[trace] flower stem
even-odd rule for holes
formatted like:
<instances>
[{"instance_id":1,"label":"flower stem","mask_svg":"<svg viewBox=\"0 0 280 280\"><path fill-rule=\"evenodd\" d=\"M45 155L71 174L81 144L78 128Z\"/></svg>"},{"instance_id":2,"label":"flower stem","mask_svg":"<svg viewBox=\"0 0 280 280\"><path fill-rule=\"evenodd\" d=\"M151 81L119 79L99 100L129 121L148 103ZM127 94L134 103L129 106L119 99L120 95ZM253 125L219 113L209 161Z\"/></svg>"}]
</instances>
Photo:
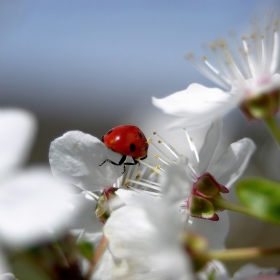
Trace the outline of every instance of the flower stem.
<instances>
[{"instance_id":1,"label":"flower stem","mask_svg":"<svg viewBox=\"0 0 280 280\"><path fill-rule=\"evenodd\" d=\"M222 198L215 198L215 205L219 206L220 208L236 212L250 216L255 217L257 217L255 213L255 212L250 209L240 205L234 204Z\"/></svg>"},{"instance_id":2,"label":"flower stem","mask_svg":"<svg viewBox=\"0 0 280 280\"><path fill-rule=\"evenodd\" d=\"M265 217L260 216L260 215L251 209L240 205L234 204L226 200L221 197L216 197L214 200L216 206L221 207L219 208L224 209L239 213L249 216L259 219L269 221L267 222L271 222ZM280 224L274 221L272 222L274 223Z\"/></svg>"},{"instance_id":3,"label":"flower stem","mask_svg":"<svg viewBox=\"0 0 280 280\"><path fill-rule=\"evenodd\" d=\"M94 270L96 265L101 257L107 246L108 240L105 236L103 236L95 252L94 256L91 261L91 263L85 277L86 280L90 280L91 278L91 276Z\"/></svg>"},{"instance_id":4,"label":"flower stem","mask_svg":"<svg viewBox=\"0 0 280 280\"><path fill-rule=\"evenodd\" d=\"M280 254L280 248L258 248L254 247L252 248L240 248L236 249L220 250L213 250L208 252L207 255L210 259L214 259L222 261L232 261L245 259L249 259L258 258L264 256L271 255Z\"/></svg>"},{"instance_id":5,"label":"flower stem","mask_svg":"<svg viewBox=\"0 0 280 280\"><path fill-rule=\"evenodd\" d=\"M266 118L265 117L264 122L272 135L276 141L279 147L280 147L280 131L276 121L274 117L272 116Z\"/></svg>"}]
</instances>

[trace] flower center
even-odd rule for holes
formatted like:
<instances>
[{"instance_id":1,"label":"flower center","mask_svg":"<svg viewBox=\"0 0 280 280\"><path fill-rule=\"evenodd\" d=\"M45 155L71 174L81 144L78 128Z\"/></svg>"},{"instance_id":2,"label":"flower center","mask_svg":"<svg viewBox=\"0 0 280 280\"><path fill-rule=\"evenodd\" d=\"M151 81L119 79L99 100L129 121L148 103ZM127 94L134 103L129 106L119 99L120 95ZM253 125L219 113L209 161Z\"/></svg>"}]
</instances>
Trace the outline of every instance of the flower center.
<instances>
[{"instance_id":1,"label":"flower center","mask_svg":"<svg viewBox=\"0 0 280 280\"><path fill-rule=\"evenodd\" d=\"M248 120L256 120L265 119L269 117L271 117L279 111L280 103L280 88L276 88L268 92L264 92L260 94L256 95L254 95L244 100L242 104L241 103L240 108L245 115Z\"/></svg>"}]
</instances>

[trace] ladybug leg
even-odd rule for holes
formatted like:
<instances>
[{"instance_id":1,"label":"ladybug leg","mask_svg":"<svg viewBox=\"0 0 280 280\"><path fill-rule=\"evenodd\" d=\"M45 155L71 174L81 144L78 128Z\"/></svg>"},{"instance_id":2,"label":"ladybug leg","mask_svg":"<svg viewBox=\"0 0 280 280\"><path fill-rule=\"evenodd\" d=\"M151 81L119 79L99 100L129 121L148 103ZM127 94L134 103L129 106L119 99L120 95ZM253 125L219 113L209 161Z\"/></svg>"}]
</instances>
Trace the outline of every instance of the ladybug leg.
<instances>
[{"instance_id":1,"label":"ladybug leg","mask_svg":"<svg viewBox=\"0 0 280 280\"><path fill-rule=\"evenodd\" d=\"M123 164L126 159L126 157L127 156L123 155L119 162L120 163L117 163L109 159L107 159L100 163L99 166L101 166L106 162L108 162L114 165L117 165L118 166Z\"/></svg>"},{"instance_id":2,"label":"ladybug leg","mask_svg":"<svg viewBox=\"0 0 280 280\"><path fill-rule=\"evenodd\" d=\"M119 162L120 163L117 163L109 159L107 159L100 163L99 166L101 166L106 162L108 162L114 165L120 166L121 165L125 162L126 158L126 157L127 156L123 155ZM125 167L124 165L124 170L122 174L125 172Z\"/></svg>"},{"instance_id":3,"label":"ladybug leg","mask_svg":"<svg viewBox=\"0 0 280 280\"><path fill-rule=\"evenodd\" d=\"M140 163L139 158L132 158L134 162L132 163L123 163L126 165L134 165L138 164L140 167ZM140 158L140 160L143 160L147 158L147 156Z\"/></svg>"},{"instance_id":4,"label":"ladybug leg","mask_svg":"<svg viewBox=\"0 0 280 280\"><path fill-rule=\"evenodd\" d=\"M146 159L148 155L147 155L144 157L140 158L140 160L142 160Z\"/></svg>"},{"instance_id":5,"label":"ladybug leg","mask_svg":"<svg viewBox=\"0 0 280 280\"><path fill-rule=\"evenodd\" d=\"M134 165L139 164L140 167L140 165L139 158L136 158L133 157L132 160L133 158L133 163L129 162L128 163L124 163L124 165ZM140 158L141 159L145 159L147 156L143 158Z\"/></svg>"}]
</instances>

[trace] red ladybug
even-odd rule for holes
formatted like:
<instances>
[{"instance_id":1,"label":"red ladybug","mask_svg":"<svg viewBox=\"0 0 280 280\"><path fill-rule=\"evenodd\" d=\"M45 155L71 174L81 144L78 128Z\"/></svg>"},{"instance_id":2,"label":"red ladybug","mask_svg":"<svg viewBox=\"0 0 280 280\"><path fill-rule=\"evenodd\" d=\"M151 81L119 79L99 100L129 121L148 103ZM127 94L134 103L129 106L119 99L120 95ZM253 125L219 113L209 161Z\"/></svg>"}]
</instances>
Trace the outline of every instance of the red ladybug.
<instances>
[{"instance_id":1,"label":"red ladybug","mask_svg":"<svg viewBox=\"0 0 280 280\"><path fill-rule=\"evenodd\" d=\"M102 137L102 142L109 148L114 151L122 155L122 157L118 163L114 162L108 158L98 165L101 166L106 162L109 162L115 165L134 165L138 163L137 159L143 159L147 158L148 144L147 140L145 136L141 130L137 126L129 125L123 125L112 128ZM127 163L125 162L127 155L133 158L134 163ZM125 166L124 167L125 172Z\"/></svg>"}]
</instances>

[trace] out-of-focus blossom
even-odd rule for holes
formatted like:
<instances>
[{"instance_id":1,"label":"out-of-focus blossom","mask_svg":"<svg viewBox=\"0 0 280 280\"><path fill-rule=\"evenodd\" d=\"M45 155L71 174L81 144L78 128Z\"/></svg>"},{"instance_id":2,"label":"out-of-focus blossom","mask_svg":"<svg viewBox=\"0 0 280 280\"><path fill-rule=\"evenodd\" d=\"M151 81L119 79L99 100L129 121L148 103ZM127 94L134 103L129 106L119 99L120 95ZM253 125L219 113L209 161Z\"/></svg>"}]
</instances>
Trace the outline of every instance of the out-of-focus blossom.
<instances>
[{"instance_id":1,"label":"out-of-focus blossom","mask_svg":"<svg viewBox=\"0 0 280 280\"><path fill-rule=\"evenodd\" d=\"M36 120L32 114L26 111L18 109L1 109L0 112L0 171L1 180L4 177L9 175L9 173L20 167L27 159L29 155L30 149L32 148L35 136L37 125Z\"/></svg>"},{"instance_id":2,"label":"out-of-focus blossom","mask_svg":"<svg viewBox=\"0 0 280 280\"><path fill-rule=\"evenodd\" d=\"M104 227L104 234L109 243L109 250L115 259L119 260L123 267L123 275L119 275L120 279L193 279L191 266L187 255L178 239L183 229L184 224L182 222L180 212L177 210L182 201L178 188L190 189L190 180L184 172L184 186L180 185L170 186L166 180L163 184L163 195L161 199L150 197L145 197L136 204L127 205L113 212Z\"/></svg>"},{"instance_id":3,"label":"out-of-focus blossom","mask_svg":"<svg viewBox=\"0 0 280 280\"><path fill-rule=\"evenodd\" d=\"M72 211L75 206L77 210L82 206L72 197L73 187L57 182L46 168L31 168L23 170L17 170L20 165L25 161L28 153L33 143L36 129L36 120L31 114L25 111L16 109L5 109L0 111L1 159L0 174L1 172L0 191L0 231L1 245L17 248L55 237L71 224L76 214Z\"/></svg>"},{"instance_id":4,"label":"out-of-focus blossom","mask_svg":"<svg viewBox=\"0 0 280 280\"><path fill-rule=\"evenodd\" d=\"M218 40L209 45L209 56L204 56L201 61L197 61L192 53L186 56L196 67L203 74L223 89L213 88L208 88L198 84L191 84L186 90L175 93L165 98L161 99L153 98L153 104L167 113L179 117L178 121L174 123L174 126L184 127L188 128L202 125L213 120L230 109L239 104L241 109L249 120L266 118L278 112L280 104L280 85L279 62L279 20L275 19L273 15L269 15L269 19L267 23L262 26L259 22L255 21L251 35L247 36L242 36L241 45L236 39L230 46L223 40ZM235 48L236 42L238 46Z\"/></svg>"},{"instance_id":5,"label":"out-of-focus blossom","mask_svg":"<svg viewBox=\"0 0 280 280\"><path fill-rule=\"evenodd\" d=\"M14 176L2 181L0 185L0 209L1 213L0 222L0 233L1 243L16 248L52 239L59 235L72 224L73 220L80 210L81 204L72 196L73 187L59 182L54 179L49 171L45 168L30 168L14 174ZM76 213L73 211L74 207L77 211Z\"/></svg>"},{"instance_id":6,"label":"out-of-focus blossom","mask_svg":"<svg viewBox=\"0 0 280 280\"><path fill-rule=\"evenodd\" d=\"M213 261L208 263L207 268L202 272L197 275L199 280L207 280L212 275L215 280L279 280L280 278L279 273L279 269L273 268L261 268L254 264L250 263L243 266L238 271L234 273L233 277L230 277L229 273L223 263L217 261Z\"/></svg>"},{"instance_id":7,"label":"out-of-focus blossom","mask_svg":"<svg viewBox=\"0 0 280 280\"><path fill-rule=\"evenodd\" d=\"M16 280L15 276L13 274L9 273L5 273L5 274L0 275L0 280Z\"/></svg>"},{"instance_id":8,"label":"out-of-focus blossom","mask_svg":"<svg viewBox=\"0 0 280 280\"><path fill-rule=\"evenodd\" d=\"M235 273L233 278L230 279L235 280L244 280L242 279L249 280L280 280L279 269L273 268L261 268L254 264L247 264L241 268Z\"/></svg>"},{"instance_id":9,"label":"out-of-focus blossom","mask_svg":"<svg viewBox=\"0 0 280 280\"><path fill-rule=\"evenodd\" d=\"M0 280L16 280L14 276L14 275L9 272L10 270L4 255L3 254L1 250L0 252ZM1 249L2 251L2 248Z\"/></svg>"}]
</instances>

